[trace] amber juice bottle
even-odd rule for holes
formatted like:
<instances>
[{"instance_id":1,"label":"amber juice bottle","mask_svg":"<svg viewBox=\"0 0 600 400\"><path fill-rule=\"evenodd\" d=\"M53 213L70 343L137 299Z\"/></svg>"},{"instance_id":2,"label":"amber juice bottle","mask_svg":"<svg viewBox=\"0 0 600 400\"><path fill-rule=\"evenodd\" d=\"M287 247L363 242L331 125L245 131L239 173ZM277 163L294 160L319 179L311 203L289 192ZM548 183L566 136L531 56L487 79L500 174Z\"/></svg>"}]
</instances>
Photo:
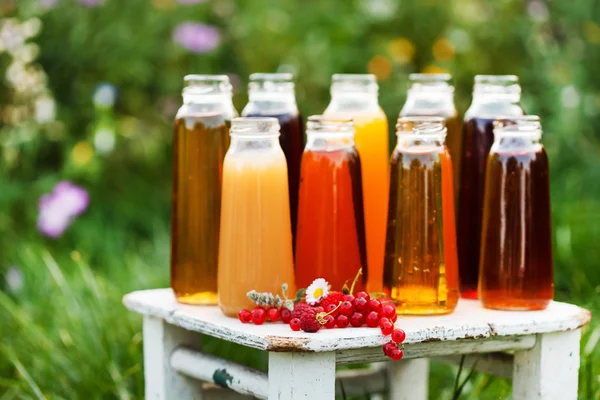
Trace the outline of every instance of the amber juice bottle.
<instances>
[{"instance_id":1,"label":"amber juice bottle","mask_svg":"<svg viewBox=\"0 0 600 400\"><path fill-rule=\"evenodd\" d=\"M406 101L400 113L400 117L415 116L438 116L444 118L447 130L446 143L449 150L453 165L453 175L455 204L458 204L458 195L460 179L460 166L462 141L461 122L454 101L454 87L452 84L452 78L450 74L419 74L415 73L409 75L409 87Z\"/></svg>"},{"instance_id":2,"label":"amber juice bottle","mask_svg":"<svg viewBox=\"0 0 600 400\"><path fill-rule=\"evenodd\" d=\"M302 118L299 112L295 96L293 75L288 73L255 73L250 76L248 88L249 102L242 111L242 117L272 117L277 118L281 127L281 133L279 140L287 161L288 181L292 234L295 236L297 216L299 181L300 177L300 165L304 144L304 136Z\"/></svg>"},{"instance_id":3,"label":"amber juice bottle","mask_svg":"<svg viewBox=\"0 0 600 400\"><path fill-rule=\"evenodd\" d=\"M487 161L487 165L482 234L479 283L479 295L484 307L496 309L519 310L538 310L546 308L553 296L553 270L550 213L550 193L548 159L541 141L541 125L537 116L502 119L495 124L495 139Z\"/></svg>"},{"instance_id":4,"label":"amber juice bottle","mask_svg":"<svg viewBox=\"0 0 600 400\"><path fill-rule=\"evenodd\" d=\"M189 304L217 304L217 267L219 243L219 226L221 202L221 184L224 155L229 145L229 127L235 112L232 102L231 86L227 76L209 75L187 75L185 79L185 87L183 91L183 105L179 110L175 119L173 147L174 151L171 229L171 286L178 301Z\"/></svg>"},{"instance_id":5,"label":"amber juice bottle","mask_svg":"<svg viewBox=\"0 0 600 400\"><path fill-rule=\"evenodd\" d=\"M459 297L453 186L451 157L444 143L446 132L443 117L405 117L398 120L397 133L398 140L391 159L391 173L384 273L384 290L397 304L397 313L402 314L430 315L453 312Z\"/></svg>"},{"instance_id":6,"label":"amber juice bottle","mask_svg":"<svg viewBox=\"0 0 600 400\"><path fill-rule=\"evenodd\" d=\"M491 146L494 141L493 122L500 116L506 116L510 117L522 115L523 111L519 103L521 90L516 75L476 75L472 103L465 115L463 129L462 162L459 192L457 231L461 296L465 298L477 298L477 289L480 254L480 245L483 211L483 204L487 159Z\"/></svg>"}]
</instances>

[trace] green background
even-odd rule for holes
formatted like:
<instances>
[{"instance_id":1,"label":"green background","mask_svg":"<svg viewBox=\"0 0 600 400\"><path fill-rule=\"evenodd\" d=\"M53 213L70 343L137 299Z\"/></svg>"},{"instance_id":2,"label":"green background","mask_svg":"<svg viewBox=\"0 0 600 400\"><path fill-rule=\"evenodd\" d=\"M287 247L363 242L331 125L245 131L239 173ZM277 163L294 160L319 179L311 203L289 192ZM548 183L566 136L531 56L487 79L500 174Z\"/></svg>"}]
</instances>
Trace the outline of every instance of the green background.
<instances>
[{"instance_id":1,"label":"green background","mask_svg":"<svg viewBox=\"0 0 600 400\"><path fill-rule=\"evenodd\" d=\"M188 73L230 73L235 87L234 103L240 111L246 102L245 85L251 72L289 71L296 72L298 105L305 116L322 112L329 100L328 86L333 72L374 73L379 77L380 101L390 120L396 117L405 99L408 73L446 71L454 75L457 105L462 114L468 108L474 74L518 74L523 88L522 104L528 113L541 115L551 167L556 298L600 311L600 245L600 133L600 77L600 4L596 1L371 0L324 1L310 0L214 0L188 5L171 0L106 0L95 7L86 7L74 0L59 0L50 8L35 0L3 0L0 4L0 275L0 307L0 399L143 398L141 319L121 307L121 295L136 289L168 286L171 137L171 122L181 100L182 77ZM36 230L37 200L65 178L88 189L91 201L88 210L57 240L45 238ZM600 325L594 321L583 331L580 399L600 399ZM172 33L178 24L191 20L217 27L221 33L220 45L206 54L194 54L172 40ZM464 387L462 398L498 399L510 397L510 382L475 373ZM431 399L451 399L457 368L434 364L430 392ZM264 369L265 358L209 340L207 349ZM101 83L113 84L118 94L114 106L93 104L94 92ZM113 151L102 153L93 142L98 131L110 132L116 140ZM55 104L54 115L45 119L39 113L41 100ZM15 286L6 279L16 272L23 282Z\"/></svg>"}]
</instances>

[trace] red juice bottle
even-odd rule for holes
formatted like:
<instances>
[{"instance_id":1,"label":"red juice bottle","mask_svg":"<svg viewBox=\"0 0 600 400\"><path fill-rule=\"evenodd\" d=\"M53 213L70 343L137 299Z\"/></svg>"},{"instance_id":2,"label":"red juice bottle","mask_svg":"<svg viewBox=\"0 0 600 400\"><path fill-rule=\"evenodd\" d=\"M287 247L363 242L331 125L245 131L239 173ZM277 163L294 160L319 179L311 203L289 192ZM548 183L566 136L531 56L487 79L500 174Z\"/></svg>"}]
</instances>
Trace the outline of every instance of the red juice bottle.
<instances>
[{"instance_id":1,"label":"red juice bottle","mask_svg":"<svg viewBox=\"0 0 600 400\"><path fill-rule=\"evenodd\" d=\"M345 282L352 279L361 267L363 272L355 287L355 291L364 290L368 277L360 158L354 143L354 126L350 119L342 120L317 116L313 116L308 118L307 129L307 144L302 157L295 259L295 275L297 287L306 287L316 278L325 278L334 290L340 290Z\"/></svg>"},{"instance_id":2,"label":"red juice bottle","mask_svg":"<svg viewBox=\"0 0 600 400\"><path fill-rule=\"evenodd\" d=\"M508 118L498 121L494 130L495 139L487 161L479 282L479 296L485 308L516 310L538 310L546 308L553 297L553 268L550 211L550 192L548 158L541 142L542 131L539 116L525 116L518 118Z\"/></svg>"},{"instance_id":3,"label":"red juice bottle","mask_svg":"<svg viewBox=\"0 0 600 400\"><path fill-rule=\"evenodd\" d=\"M519 103L521 90L516 75L476 75L472 103L465 115L463 127L463 135L461 167L461 179L458 183L459 187L457 233L460 283L460 290L462 298L477 298L477 289L480 253L480 247L486 167L488 154L494 140L493 125L496 118L500 116L517 116L522 115L523 111Z\"/></svg>"}]
</instances>

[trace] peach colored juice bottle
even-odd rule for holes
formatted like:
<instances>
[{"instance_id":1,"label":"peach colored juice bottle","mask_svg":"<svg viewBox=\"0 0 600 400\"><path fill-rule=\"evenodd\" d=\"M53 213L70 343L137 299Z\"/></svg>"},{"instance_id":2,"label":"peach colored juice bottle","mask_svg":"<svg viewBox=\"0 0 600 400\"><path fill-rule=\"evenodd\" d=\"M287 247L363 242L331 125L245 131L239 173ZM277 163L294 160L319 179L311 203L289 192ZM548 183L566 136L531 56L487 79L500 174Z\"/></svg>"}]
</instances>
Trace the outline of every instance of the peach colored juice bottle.
<instances>
[{"instance_id":1,"label":"peach colored juice bottle","mask_svg":"<svg viewBox=\"0 0 600 400\"><path fill-rule=\"evenodd\" d=\"M389 170L388 159L389 155L388 124L386 116L378 103L378 87L375 77L372 75L334 74L331 89L331 102L323 114L329 117L352 118L355 126L355 144L360 156L363 192L367 256L367 262L369 274L367 284L368 291L380 292L382 289L387 210L388 202Z\"/></svg>"},{"instance_id":2,"label":"peach colored juice bottle","mask_svg":"<svg viewBox=\"0 0 600 400\"><path fill-rule=\"evenodd\" d=\"M218 278L219 307L227 316L235 317L241 309L254 307L245 294L252 289L261 292L281 293L281 284L288 283L291 293L295 292L293 264L292 241L286 157L279 143L280 128L277 118L238 118L233 120L231 131L231 144L224 159Z\"/></svg>"}]
</instances>

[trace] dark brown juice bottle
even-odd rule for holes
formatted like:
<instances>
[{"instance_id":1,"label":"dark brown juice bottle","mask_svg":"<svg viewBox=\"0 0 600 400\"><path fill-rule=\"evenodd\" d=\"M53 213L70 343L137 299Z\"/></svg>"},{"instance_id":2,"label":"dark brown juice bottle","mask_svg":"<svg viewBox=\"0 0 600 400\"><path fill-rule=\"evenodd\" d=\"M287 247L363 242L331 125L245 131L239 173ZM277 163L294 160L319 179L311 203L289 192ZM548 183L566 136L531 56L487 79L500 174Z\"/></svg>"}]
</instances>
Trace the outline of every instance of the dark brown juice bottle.
<instances>
[{"instance_id":1,"label":"dark brown juice bottle","mask_svg":"<svg viewBox=\"0 0 600 400\"><path fill-rule=\"evenodd\" d=\"M406 101L400 113L399 117L422 116L438 116L444 118L447 131L446 142L452 160L453 168L454 196L454 203L457 204L460 178L460 168L462 140L461 121L455 106L454 99L454 87L451 83L452 79L450 74L409 74L409 87Z\"/></svg>"},{"instance_id":2,"label":"dark brown juice bottle","mask_svg":"<svg viewBox=\"0 0 600 400\"><path fill-rule=\"evenodd\" d=\"M515 116L522 115L523 111L520 105L520 87L516 76L510 76L476 75L472 103L465 115L463 127L460 188L459 189L457 230L459 269L461 296L465 298L477 298L477 290L479 267L482 220L487 157L494 140L493 125L496 118L500 116Z\"/></svg>"},{"instance_id":3,"label":"dark brown juice bottle","mask_svg":"<svg viewBox=\"0 0 600 400\"><path fill-rule=\"evenodd\" d=\"M354 129L351 120L336 120L314 116L309 118L307 126L307 145L302 157L298 220L296 240L295 269L296 286L305 288L316 278L325 278L334 290L340 290L346 281L351 281L359 269L363 268L363 273L356 285L355 291L364 290L368 277L360 158L353 141Z\"/></svg>"},{"instance_id":4,"label":"dark brown juice bottle","mask_svg":"<svg viewBox=\"0 0 600 400\"><path fill-rule=\"evenodd\" d=\"M189 304L217 304L217 276L221 196L221 186L223 159L229 145L229 129L234 113L231 97L231 88L227 76L190 75L185 78L186 86L183 91L184 103L175 118L173 148L173 178L171 232L171 286L178 301Z\"/></svg>"},{"instance_id":5,"label":"dark brown juice bottle","mask_svg":"<svg viewBox=\"0 0 600 400\"><path fill-rule=\"evenodd\" d=\"M499 122L495 130L495 140L488 158L484 202L479 285L479 296L485 308L519 310L543 310L553 298L553 268L551 234L549 172L547 155L541 143L541 127L538 116L527 116L520 119L510 119Z\"/></svg>"},{"instance_id":6,"label":"dark brown juice bottle","mask_svg":"<svg viewBox=\"0 0 600 400\"><path fill-rule=\"evenodd\" d=\"M288 169L288 184L292 232L295 236L296 228L298 201L298 195L300 175L300 166L304 143L303 122L297 106L294 89L293 75L288 73L257 73L250 75L249 92L249 102L242 111L242 117L270 117L277 118L281 127L280 144L286 157Z\"/></svg>"},{"instance_id":7,"label":"dark brown juice bottle","mask_svg":"<svg viewBox=\"0 0 600 400\"><path fill-rule=\"evenodd\" d=\"M444 143L446 132L443 117L405 117L399 119L397 127L398 142L391 159L391 175L384 275L384 291L396 302L398 314L429 315L451 313L456 306L459 298L453 182L451 157Z\"/></svg>"}]
</instances>

